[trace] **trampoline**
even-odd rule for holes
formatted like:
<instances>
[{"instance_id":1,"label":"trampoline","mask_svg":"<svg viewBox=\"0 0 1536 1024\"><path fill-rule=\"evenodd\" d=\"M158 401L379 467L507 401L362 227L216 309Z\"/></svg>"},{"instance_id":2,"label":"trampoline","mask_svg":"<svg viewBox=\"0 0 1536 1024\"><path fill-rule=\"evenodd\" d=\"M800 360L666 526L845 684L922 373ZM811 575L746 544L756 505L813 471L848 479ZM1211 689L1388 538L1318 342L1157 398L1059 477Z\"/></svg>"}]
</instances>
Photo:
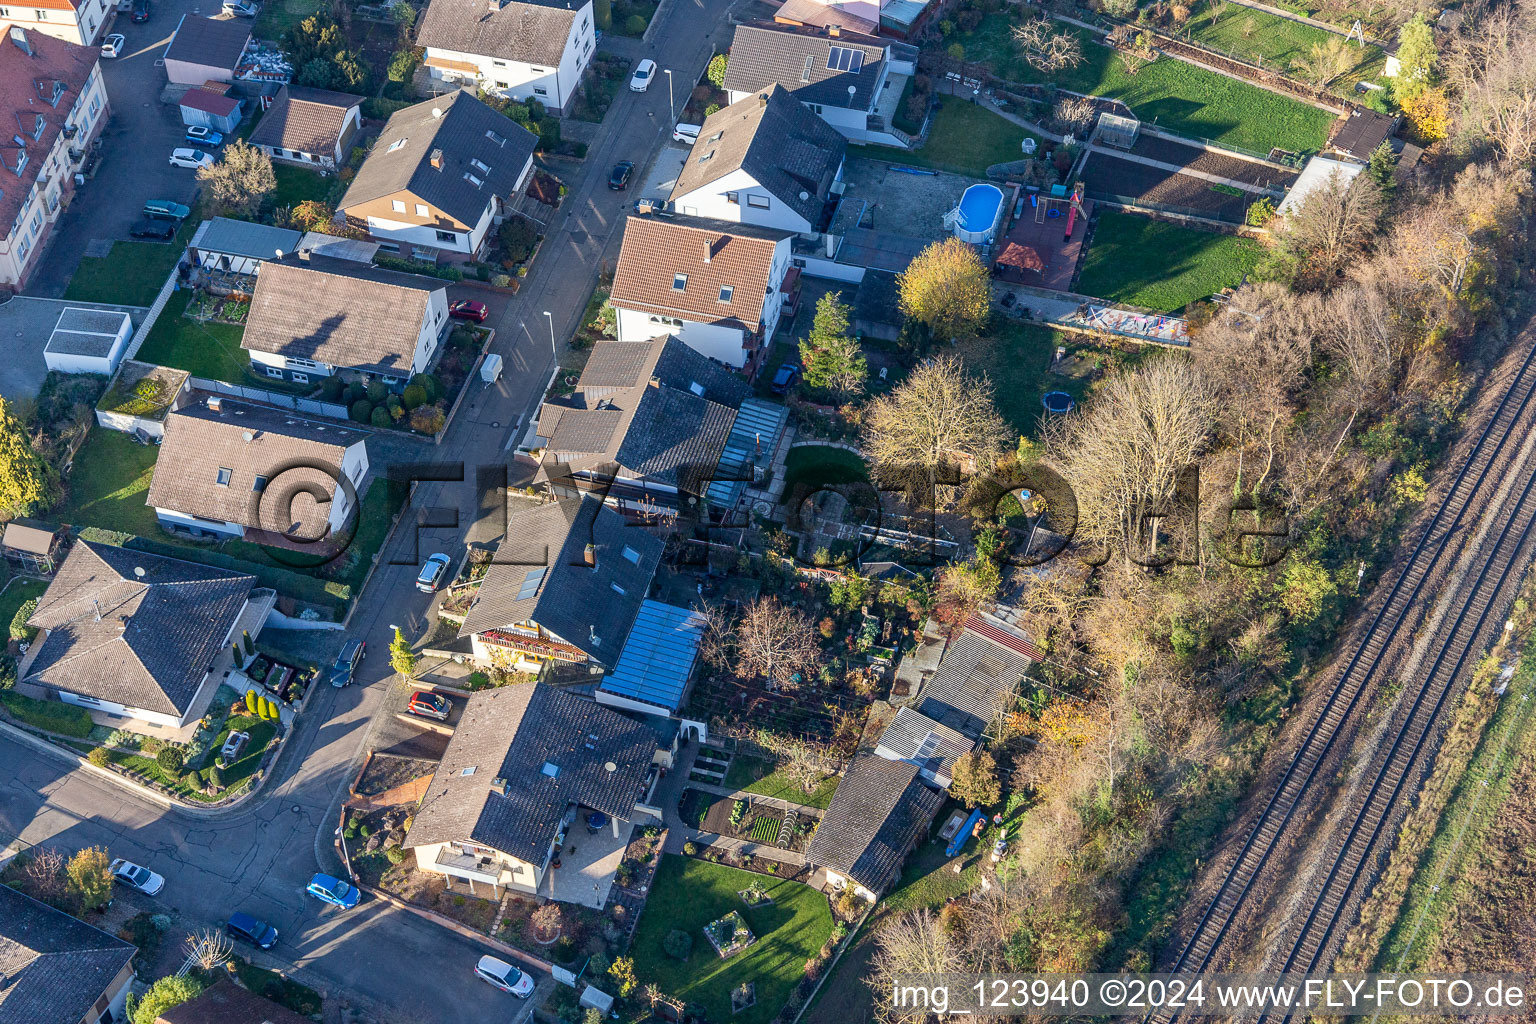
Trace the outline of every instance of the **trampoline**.
<instances>
[{"instance_id":1,"label":"trampoline","mask_svg":"<svg viewBox=\"0 0 1536 1024\"><path fill-rule=\"evenodd\" d=\"M1069 413L1075 406L1075 401L1068 393L1060 391L1053 391L1045 394L1042 398L1042 403L1047 413L1055 415Z\"/></svg>"}]
</instances>

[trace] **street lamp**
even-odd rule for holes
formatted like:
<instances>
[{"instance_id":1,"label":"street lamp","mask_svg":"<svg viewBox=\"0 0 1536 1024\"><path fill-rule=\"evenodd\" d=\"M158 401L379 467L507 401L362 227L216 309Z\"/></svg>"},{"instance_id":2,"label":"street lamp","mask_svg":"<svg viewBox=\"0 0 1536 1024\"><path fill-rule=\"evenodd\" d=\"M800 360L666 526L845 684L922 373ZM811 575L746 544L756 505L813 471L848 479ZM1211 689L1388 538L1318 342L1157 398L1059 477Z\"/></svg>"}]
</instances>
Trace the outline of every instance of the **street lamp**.
<instances>
[{"instance_id":1,"label":"street lamp","mask_svg":"<svg viewBox=\"0 0 1536 1024\"><path fill-rule=\"evenodd\" d=\"M669 88L669 119L675 118L674 109L675 109L673 89L673 74L672 69L662 69L668 78Z\"/></svg>"},{"instance_id":2,"label":"street lamp","mask_svg":"<svg viewBox=\"0 0 1536 1024\"><path fill-rule=\"evenodd\" d=\"M548 320L550 333L552 357L558 362L558 358L556 350L556 339L552 316L551 312L546 310L542 313Z\"/></svg>"}]
</instances>

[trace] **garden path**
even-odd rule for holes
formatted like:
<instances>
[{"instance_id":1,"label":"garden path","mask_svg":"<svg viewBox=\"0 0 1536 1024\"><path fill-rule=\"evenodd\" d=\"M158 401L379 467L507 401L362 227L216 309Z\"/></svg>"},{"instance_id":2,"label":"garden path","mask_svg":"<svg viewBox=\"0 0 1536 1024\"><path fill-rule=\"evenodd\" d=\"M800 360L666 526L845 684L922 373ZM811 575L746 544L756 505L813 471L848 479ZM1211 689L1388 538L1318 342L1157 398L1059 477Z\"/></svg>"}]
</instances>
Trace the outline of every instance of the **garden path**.
<instances>
[{"instance_id":1,"label":"garden path","mask_svg":"<svg viewBox=\"0 0 1536 1024\"><path fill-rule=\"evenodd\" d=\"M747 854L799 867L806 863L804 855L768 844L731 839L690 827L683 822L678 812L678 802L685 788L695 788L723 796L762 801L785 808L796 805L774 798L737 791L724 787L688 781L699 747L691 742L680 755L675 766L661 782L654 796L655 803L662 808L667 831L664 852L681 854L685 843L691 842L733 852L739 855ZM801 812L818 816L822 813L819 809L804 807Z\"/></svg>"}]
</instances>

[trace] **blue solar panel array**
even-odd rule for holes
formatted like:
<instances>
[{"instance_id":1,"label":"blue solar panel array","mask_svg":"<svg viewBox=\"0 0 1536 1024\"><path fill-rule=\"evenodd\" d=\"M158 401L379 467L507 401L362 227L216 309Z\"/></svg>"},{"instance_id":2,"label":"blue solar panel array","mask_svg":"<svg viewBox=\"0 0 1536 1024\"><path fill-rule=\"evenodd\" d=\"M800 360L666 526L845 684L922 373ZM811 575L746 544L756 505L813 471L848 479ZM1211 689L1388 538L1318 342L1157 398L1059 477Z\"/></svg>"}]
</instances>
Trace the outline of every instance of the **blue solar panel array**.
<instances>
[{"instance_id":1,"label":"blue solar panel array","mask_svg":"<svg viewBox=\"0 0 1536 1024\"><path fill-rule=\"evenodd\" d=\"M606 692L646 703L669 712L676 711L683 700L706 623L699 612L647 599L642 605L614 672L605 678L600 687Z\"/></svg>"},{"instance_id":2,"label":"blue solar panel array","mask_svg":"<svg viewBox=\"0 0 1536 1024\"><path fill-rule=\"evenodd\" d=\"M742 403L719 461L715 479L707 489L708 501L718 509L733 509L740 499L755 466L768 469L789 413L785 406L750 397Z\"/></svg>"}]
</instances>

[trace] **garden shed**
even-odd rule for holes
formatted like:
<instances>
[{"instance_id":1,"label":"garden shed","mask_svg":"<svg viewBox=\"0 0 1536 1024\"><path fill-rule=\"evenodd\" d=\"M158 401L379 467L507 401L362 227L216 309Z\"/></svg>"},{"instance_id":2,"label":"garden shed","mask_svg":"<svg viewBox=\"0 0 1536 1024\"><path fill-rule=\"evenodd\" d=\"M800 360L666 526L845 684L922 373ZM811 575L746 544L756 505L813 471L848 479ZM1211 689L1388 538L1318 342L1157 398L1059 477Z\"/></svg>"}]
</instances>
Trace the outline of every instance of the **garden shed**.
<instances>
[{"instance_id":1,"label":"garden shed","mask_svg":"<svg viewBox=\"0 0 1536 1024\"><path fill-rule=\"evenodd\" d=\"M203 126L225 134L233 134L238 127L242 117L242 105L237 99L203 88L193 88L185 92L179 104L183 123L189 126Z\"/></svg>"},{"instance_id":2,"label":"garden shed","mask_svg":"<svg viewBox=\"0 0 1536 1024\"><path fill-rule=\"evenodd\" d=\"M199 86L206 82L231 82L242 57L251 40L250 25L241 19L216 19L185 13L179 22L164 56L164 65L169 83Z\"/></svg>"},{"instance_id":3,"label":"garden shed","mask_svg":"<svg viewBox=\"0 0 1536 1024\"><path fill-rule=\"evenodd\" d=\"M303 237L301 232L258 223L216 217L201 223L189 244L189 251L198 266L207 270L238 274L255 274L260 263L297 250Z\"/></svg>"}]
</instances>

